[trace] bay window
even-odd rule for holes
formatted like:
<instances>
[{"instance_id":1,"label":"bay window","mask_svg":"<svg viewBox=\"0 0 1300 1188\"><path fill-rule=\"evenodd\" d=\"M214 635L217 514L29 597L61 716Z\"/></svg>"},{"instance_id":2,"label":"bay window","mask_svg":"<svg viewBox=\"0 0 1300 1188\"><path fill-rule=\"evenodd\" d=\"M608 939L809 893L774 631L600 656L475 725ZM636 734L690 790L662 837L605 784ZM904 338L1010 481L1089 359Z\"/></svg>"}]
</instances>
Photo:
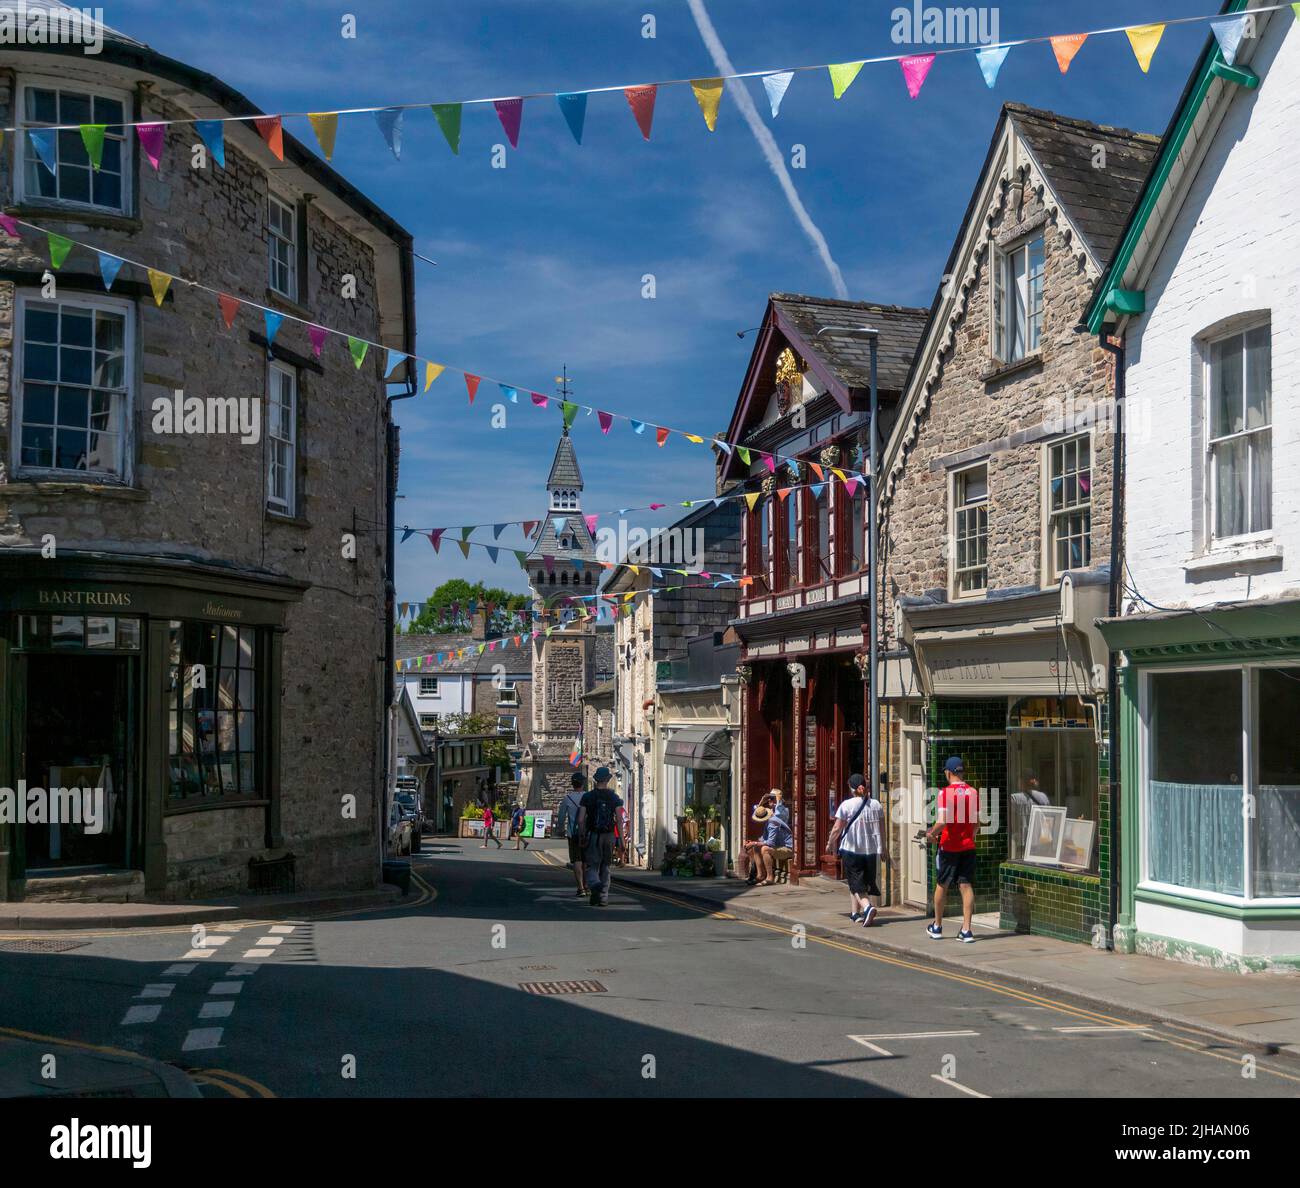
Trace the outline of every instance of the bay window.
<instances>
[{"instance_id":1,"label":"bay window","mask_svg":"<svg viewBox=\"0 0 1300 1188\"><path fill-rule=\"evenodd\" d=\"M993 351L1001 362L1012 363L1039 349L1043 320L1044 244L1041 232L1012 249L998 252L994 257L993 276Z\"/></svg>"},{"instance_id":2,"label":"bay window","mask_svg":"<svg viewBox=\"0 0 1300 1188\"><path fill-rule=\"evenodd\" d=\"M1211 537L1216 541L1265 533L1271 529L1271 327L1267 324L1209 342L1205 360L1208 403L1207 489L1209 493Z\"/></svg>"}]
</instances>

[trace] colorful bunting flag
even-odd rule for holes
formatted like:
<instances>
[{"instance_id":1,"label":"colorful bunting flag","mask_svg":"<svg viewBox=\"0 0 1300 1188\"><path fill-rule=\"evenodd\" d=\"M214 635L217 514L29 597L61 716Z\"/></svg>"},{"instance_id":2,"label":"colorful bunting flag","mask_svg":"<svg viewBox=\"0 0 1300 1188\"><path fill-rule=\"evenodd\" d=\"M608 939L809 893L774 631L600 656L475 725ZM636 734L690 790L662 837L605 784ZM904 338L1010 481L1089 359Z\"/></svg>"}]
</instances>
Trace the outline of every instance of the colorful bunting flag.
<instances>
[{"instance_id":1,"label":"colorful bunting flag","mask_svg":"<svg viewBox=\"0 0 1300 1188\"><path fill-rule=\"evenodd\" d=\"M809 466L819 481L824 478L824 472L823 468L820 464L813 462L809 462Z\"/></svg>"},{"instance_id":2,"label":"colorful bunting flag","mask_svg":"<svg viewBox=\"0 0 1300 1188\"><path fill-rule=\"evenodd\" d=\"M263 310L265 323L266 336L268 347L273 344L279 328L283 321L283 315L269 310Z\"/></svg>"},{"instance_id":3,"label":"colorful bunting flag","mask_svg":"<svg viewBox=\"0 0 1300 1188\"><path fill-rule=\"evenodd\" d=\"M56 270L60 268L69 254L73 246L73 242L64 236L51 232L47 232L47 241L51 267Z\"/></svg>"},{"instance_id":4,"label":"colorful bunting flag","mask_svg":"<svg viewBox=\"0 0 1300 1188\"><path fill-rule=\"evenodd\" d=\"M645 423L634 420L630 420L630 425L634 433L641 434L643 433L646 427Z\"/></svg>"},{"instance_id":5,"label":"colorful bunting flag","mask_svg":"<svg viewBox=\"0 0 1300 1188\"><path fill-rule=\"evenodd\" d=\"M532 404L537 407L544 408L548 407L549 402L549 398L545 395L534 391L530 393Z\"/></svg>"},{"instance_id":6,"label":"colorful bunting flag","mask_svg":"<svg viewBox=\"0 0 1300 1188\"><path fill-rule=\"evenodd\" d=\"M1219 44L1224 61L1233 66L1238 49L1247 29L1247 19L1254 20L1253 15L1246 13L1210 20L1211 28Z\"/></svg>"},{"instance_id":7,"label":"colorful bunting flag","mask_svg":"<svg viewBox=\"0 0 1300 1188\"><path fill-rule=\"evenodd\" d=\"M140 143L152 167L157 171L159 167L165 134L165 125L158 123L137 124L136 131Z\"/></svg>"},{"instance_id":8,"label":"colorful bunting flag","mask_svg":"<svg viewBox=\"0 0 1300 1188\"><path fill-rule=\"evenodd\" d=\"M579 410L579 406L575 403L567 401L561 401L561 407L564 427L567 429L571 427L576 416Z\"/></svg>"},{"instance_id":9,"label":"colorful bunting flag","mask_svg":"<svg viewBox=\"0 0 1300 1188\"><path fill-rule=\"evenodd\" d=\"M493 532L494 540L498 540L501 533L508 525L505 523L493 524Z\"/></svg>"},{"instance_id":10,"label":"colorful bunting flag","mask_svg":"<svg viewBox=\"0 0 1300 1188\"><path fill-rule=\"evenodd\" d=\"M322 349L327 337L328 332L325 328L315 325L310 325L308 328L309 339L313 350L314 356L318 359L321 355Z\"/></svg>"},{"instance_id":11,"label":"colorful bunting flag","mask_svg":"<svg viewBox=\"0 0 1300 1188\"><path fill-rule=\"evenodd\" d=\"M840 99L857 76L863 65L863 61L829 65L828 70L832 84L835 99Z\"/></svg>"},{"instance_id":12,"label":"colorful bunting flag","mask_svg":"<svg viewBox=\"0 0 1300 1188\"><path fill-rule=\"evenodd\" d=\"M220 310L227 330L231 329L237 312L240 307L241 303L237 298L220 292L218 299Z\"/></svg>"},{"instance_id":13,"label":"colorful bunting flag","mask_svg":"<svg viewBox=\"0 0 1300 1188\"><path fill-rule=\"evenodd\" d=\"M613 416L607 412L597 410L598 421L602 434L608 435L613 422Z\"/></svg>"},{"instance_id":14,"label":"colorful bunting flag","mask_svg":"<svg viewBox=\"0 0 1300 1188\"><path fill-rule=\"evenodd\" d=\"M724 82L721 77L691 80L691 86L709 132L715 131Z\"/></svg>"},{"instance_id":15,"label":"colorful bunting flag","mask_svg":"<svg viewBox=\"0 0 1300 1188\"><path fill-rule=\"evenodd\" d=\"M586 92L556 94L556 99L567 124L576 142L580 145L584 128L588 97Z\"/></svg>"},{"instance_id":16,"label":"colorful bunting flag","mask_svg":"<svg viewBox=\"0 0 1300 1188\"><path fill-rule=\"evenodd\" d=\"M0 227L10 236L14 238L19 238L20 234L16 221L12 216L6 214L0 213ZM0 139L0 149L2 149L2 139Z\"/></svg>"},{"instance_id":17,"label":"colorful bunting flag","mask_svg":"<svg viewBox=\"0 0 1300 1188\"><path fill-rule=\"evenodd\" d=\"M157 306L161 307L173 278L169 275L160 271L152 269L147 269L148 278L155 301Z\"/></svg>"},{"instance_id":18,"label":"colorful bunting flag","mask_svg":"<svg viewBox=\"0 0 1300 1188\"><path fill-rule=\"evenodd\" d=\"M430 362L426 362L425 371L424 391L427 392L433 383L442 373L446 368L442 365L437 364Z\"/></svg>"},{"instance_id":19,"label":"colorful bunting flag","mask_svg":"<svg viewBox=\"0 0 1300 1188\"><path fill-rule=\"evenodd\" d=\"M1147 74L1152 59L1166 26L1162 24L1150 24L1141 26L1128 28L1125 31L1142 72Z\"/></svg>"},{"instance_id":20,"label":"colorful bunting flag","mask_svg":"<svg viewBox=\"0 0 1300 1188\"><path fill-rule=\"evenodd\" d=\"M695 444L702 444L704 439L700 436L683 431L682 435L689 441Z\"/></svg>"},{"instance_id":21,"label":"colorful bunting flag","mask_svg":"<svg viewBox=\"0 0 1300 1188\"><path fill-rule=\"evenodd\" d=\"M369 344L365 341L348 335L348 344L350 353L356 369L360 369L368 351Z\"/></svg>"},{"instance_id":22,"label":"colorful bunting flag","mask_svg":"<svg viewBox=\"0 0 1300 1188\"><path fill-rule=\"evenodd\" d=\"M387 144L396 159L400 160L401 142L401 129L404 112L401 108L390 107L374 112L376 121Z\"/></svg>"},{"instance_id":23,"label":"colorful bunting flag","mask_svg":"<svg viewBox=\"0 0 1300 1188\"><path fill-rule=\"evenodd\" d=\"M414 534L415 530L408 527L404 527L401 543L404 543L410 536Z\"/></svg>"},{"instance_id":24,"label":"colorful bunting flag","mask_svg":"<svg viewBox=\"0 0 1300 1188\"><path fill-rule=\"evenodd\" d=\"M319 144L326 160L330 162L334 150L338 123L338 113L309 113L308 117Z\"/></svg>"},{"instance_id":25,"label":"colorful bunting flag","mask_svg":"<svg viewBox=\"0 0 1300 1188\"><path fill-rule=\"evenodd\" d=\"M522 98L509 98L495 101L494 107L512 148L517 148L522 115Z\"/></svg>"},{"instance_id":26,"label":"colorful bunting flag","mask_svg":"<svg viewBox=\"0 0 1300 1188\"><path fill-rule=\"evenodd\" d=\"M782 101L793 77L794 71L787 71L764 76L762 80L769 102L773 119L777 118Z\"/></svg>"},{"instance_id":27,"label":"colorful bunting flag","mask_svg":"<svg viewBox=\"0 0 1300 1188\"><path fill-rule=\"evenodd\" d=\"M284 161L282 120L279 115L259 118L254 120L256 127L272 153L278 160Z\"/></svg>"},{"instance_id":28,"label":"colorful bunting flag","mask_svg":"<svg viewBox=\"0 0 1300 1188\"><path fill-rule=\"evenodd\" d=\"M656 427L656 442L657 446L662 447L668 439L670 431L666 428L662 427Z\"/></svg>"},{"instance_id":29,"label":"colorful bunting flag","mask_svg":"<svg viewBox=\"0 0 1300 1188\"><path fill-rule=\"evenodd\" d=\"M197 120L194 125L196 131L207 148L212 158L220 168L225 168L224 137L224 122L220 120Z\"/></svg>"},{"instance_id":30,"label":"colorful bunting flag","mask_svg":"<svg viewBox=\"0 0 1300 1188\"><path fill-rule=\"evenodd\" d=\"M391 376L394 369L402 362L408 358L403 352L388 348L386 354L384 368L384 375L385 379Z\"/></svg>"},{"instance_id":31,"label":"colorful bunting flag","mask_svg":"<svg viewBox=\"0 0 1300 1188\"><path fill-rule=\"evenodd\" d=\"M80 129L80 134L93 170L98 171L101 166L103 148L106 130L106 125L100 124L81 124Z\"/></svg>"},{"instance_id":32,"label":"colorful bunting flag","mask_svg":"<svg viewBox=\"0 0 1300 1188\"><path fill-rule=\"evenodd\" d=\"M441 540L445 530L441 528L432 530L428 535L435 553L438 553Z\"/></svg>"},{"instance_id":33,"label":"colorful bunting flag","mask_svg":"<svg viewBox=\"0 0 1300 1188\"><path fill-rule=\"evenodd\" d=\"M1073 60L1088 37L1086 33L1054 36L1050 38L1050 43L1061 73L1066 74Z\"/></svg>"},{"instance_id":34,"label":"colorful bunting flag","mask_svg":"<svg viewBox=\"0 0 1300 1188\"><path fill-rule=\"evenodd\" d=\"M432 104L432 110L440 128L453 153L458 155L461 130L462 110L462 104L458 103Z\"/></svg>"},{"instance_id":35,"label":"colorful bunting flag","mask_svg":"<svg viewBox=\"0 0 1300 1188\"><path fill-rule=\"evenodd\" d=\"M588 531L591 535L595 535L598 518L598 514L592 514L584 515L584 519Z\"/></svg>"},{"instance_id":36,"label":"colorful bunting flag","mask_svg":"<svg viewBox=\"0 0 1300 1188\"><path fill-rule=\"evenodd\" d=\"M57 172L57 158L55 138L55 134L52 130L32 129L28 131L29 139L36 151L39 159L48 171L53 174Z\"/></svg>"},{"instance_id":37,"label":"colorful bunting flag","mask_svg":"<svg viewBox=\"0 0 1300 1188\"><path fill-rule=\"evenodd\" d=\"M470 549L470 543L464 540L456 542L462 553L464 558L468 560ZM482 646L480 646L479 651L482 652Z\"/></svg>"},{"instance_id":38,"label":"colorful bunting flag","mask_svg":"<svg viewBox=\"0 0 1300 1188\"><path fill-rule=\"evenodd\" d=\"M111 290L124 261L117 257L103 252L98 252L98 259L101 276L106 290Z\"/></svg>"},{"instance_id":39,"label":"colorful bunting flag","mask_svg":"<svg viewBox=\"0 0 1300 1188\"><path fill-rule=\"evenodd\" d=\"M464 376L469 398L469 405L473 404L479 385L481 381L481 377L465 372Z\"/></svg>"},{"instance_id":40,"label":"colorful bunting flag","mask_svg":"<svg viewBox=\"0 0 1300 1188\"><path fill-rule=\"evenodd\" d=\"M976 51L976 58L987 86L990 90L995 86L1000 70L1010 50L1010 46L990 46Z\"/></svg>"},{"instance_id":41,"label":"colorful bunting flag","mask_svg":"<svg viewBox=\"0 0 1300 1188\"><path fill-rule=\"evenodd\" d=\"M936 57L934 53L909 56L900 59L900 65L909 94L912 99L917 98Z\"/></svg>"},{"instance_id":42,"label":"colorful bunting flag","mask_svg":"<svg viewBox=\"0 0 1300 1188\"><path fill-rule=\"evenodd\" d=\"M750 452L747 447L737 446L736 451L744 465L747 466L751 465L751 457Z\"/></svg>"},{"instance_id":43,"label":"colorful bunting flag","mask_svg":"<svg viewBox=\"0 0 1300 1188\"><path fill-rule=\"evenodd\" d=\"M774 475L776 469L774 455L768 454L763 457L764 463L770 473Z\"/></svg>"},{"instance_id":44,"label":"colorful bunting flag","mask_svg":"<svg viewBox=\"0 0 1300 1188\"><path fill-rule=\"evenodd\" d=\"M644 139L648 141L650 137L657 91L657 84L650 84L625 88L624 92Z\"/></svg>"}]
</instances>

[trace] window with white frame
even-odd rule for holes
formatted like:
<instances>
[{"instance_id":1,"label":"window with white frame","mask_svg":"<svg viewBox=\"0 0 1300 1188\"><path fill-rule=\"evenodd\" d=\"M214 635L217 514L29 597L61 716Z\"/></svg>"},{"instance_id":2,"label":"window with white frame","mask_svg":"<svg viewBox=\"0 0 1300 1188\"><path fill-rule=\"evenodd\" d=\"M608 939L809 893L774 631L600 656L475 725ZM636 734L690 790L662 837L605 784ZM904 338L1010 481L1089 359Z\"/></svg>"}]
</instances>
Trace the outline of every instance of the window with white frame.
<instances>
[{"instance_id":1,"label":"window with white frame","mask_svg":"<svg viewBox=\"0 0 1300 1188\"><path fill-rule=\"evenodd\" d=\"M267 223L267 235L269 259L269 285L272 290L292 300L297 300L298 293L297 274L298 247L297 216L294 206L272 194L268 194Z\"/></svg>"},{"instance_id":2,"label":"window with white frame","mask_svg":"<svg viewBox=\"0 0 1300 1188\"><path fill-rule=\"evenodd\" d=\"M1271 326L1266 324L1208 342L1205 357L1205 389L1208 397L1207 482L1211 539L1218 541L1264 533L1272 528L1271 489Z\"/></svg>"},{"instance_id":3,"label":"window with white frame","mask_svg":"<svg viewBox=\"0 0 1300 1188\"><path fill-rule=\"evenodd\" d=\"M504 683L498 688L497 705L518 705L518 697L516 685L513 681L502 682Z\"/></svg>"},{"instance_id":4,"label":"window with white frame","mask_svg":"<svg viewBox=\"0 0 1300 1188\"><path fill-rule=\"evenodd\" d=\"M1054 581L1067 571L1087 567L1091 562L1090 539L1091 515L1091 452L1089 436L1082 435L1047 445L1048 562L1049 580Z\"/></svg>"},{"instance_id":5,"label":"window with white frame","mask_svg":"<svg viewBox=\"0 0 1300 1188\"><path fill-rule=\"evenodd\" d=\"M268 370L268 472L267 505L271 510L284 515L294 515L296 510L297 392L296 371L277 363L270 363Z\"/></svg>"},{"instance_id":6,"label":"window with white frame","mask_svg":"<svg viewBox=\"0 0 1300 1188\"><path fill-rule=\"evenodd\" d=\"M51 471L126 478L125 432L131 415L131 305L104 297L49 302L33 297L19 297L20 332L15 386L15 462L17 471Z\"/></svg>"},{"instance_id":7,"label":"window with white frame","mask_svg":"<svg viewBox=\"0 0 1300 1188\"><path fill-rule=\"evenodd\" d=\"M439 692L439 679L436 677L421 676L419 686L419 692L421 696L437 696Z\"/></svg>"},{"instance_id":8,"label":"window with white frame","mask_svg":"<svg viewBox=\"0 0 1300 1188\"><path fill-rule=\"evenodd\" d=\"M957 596L983 593L987 588L988 488L988 470L985 464L954 473L952 481L953 590Z\"/></svg>"},{"instance_id":9,"label":"window with white frame","mask_svg":"<svg viewBox=\"0 0 1300 1188\"><path fill-rule=\"evenodd\" d=\"M993 293L993 347L996 357L1006 363L1014 362L1039 349L1043 319L1044 243L1041 232L1012 249L998 252L994 257Z\"/></svg>"},{"instance_id":10,"label":"window with white frame","mask_svg":"<svg viewBox=\"0 0 1300 1188\"><path fill-rule=\"evenodd\" d=\"M419 717L420 724L422 729L435 730L439 724L439 714L435 713L421 713Z\"/></svg>"},{"instance_id":11,"label":"window with white frame","mask_svg":"<svg viewBox=\"0 0 1300 1188\"><path fill-rule=\"evenodd\" d=\"M83 85L68 88L53 82L33 81L22 85L21 109L25 128L61 126L53 135L52 153L55 167L51 172L30 135L21 136L21 164L17 180L18 200L72 205L125 213L129 207L130 162L131 142L126 133L126 97L122 93L88 88ZM98 169L94 166L78 125L105 125Z\"/></svg>"}]
</instances>

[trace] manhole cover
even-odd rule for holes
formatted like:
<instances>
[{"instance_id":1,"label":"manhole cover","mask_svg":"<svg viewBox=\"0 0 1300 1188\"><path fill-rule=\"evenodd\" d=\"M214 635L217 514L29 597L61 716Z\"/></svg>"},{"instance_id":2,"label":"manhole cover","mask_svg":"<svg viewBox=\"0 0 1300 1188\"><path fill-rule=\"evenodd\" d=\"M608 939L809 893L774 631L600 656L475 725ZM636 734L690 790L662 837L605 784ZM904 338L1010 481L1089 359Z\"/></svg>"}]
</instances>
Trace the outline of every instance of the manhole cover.
<instances>
[{"instance_id":1,"label":"manhole cover","mask_svg":"<svg viewBox=\"0 0 1300 1188\"><path fill-rule=\"evenodd\" d=\"M59 953L83 947L90 942L85 941L65 939L26 939L0 943L0 952L33 953Z\"/></svg>"},{"instance_id":2,"label":"manhole cover","mask_svg":"<svg viewBox=\"0 0 1300 1188\"><path fill-rule=\"evenodd\" d=\"M520 988L527 993L546 996L555 995L593 993L606 993L606 988L600 983L593 980L575 980L571 981L549 981L520 983Z\"/></svg>"},{"instance_id":3,"label":"manhole cover","mask_svg":"<svg viewBox=\"0 0 1300 1188\"><path fill-rule=\"evenodd\" d=\"M522 970L529 971L551 971L558 968L552 965L541 964L537 965L525 965L518 967Z\"/></svg>"}]
</instances>

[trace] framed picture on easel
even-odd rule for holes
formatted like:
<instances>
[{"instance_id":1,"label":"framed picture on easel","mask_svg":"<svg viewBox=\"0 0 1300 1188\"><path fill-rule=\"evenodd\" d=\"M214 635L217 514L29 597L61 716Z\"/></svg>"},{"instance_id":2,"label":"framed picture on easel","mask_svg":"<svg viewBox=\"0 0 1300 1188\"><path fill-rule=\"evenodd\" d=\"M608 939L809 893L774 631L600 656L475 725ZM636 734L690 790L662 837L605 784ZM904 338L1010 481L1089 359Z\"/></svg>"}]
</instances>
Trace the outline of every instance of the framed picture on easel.
<instances>
[{"instance_id":1,"label":"framed picture on easel","mask_svg":"<svg viewBox=\"0 0 1300 1188\"><path fill-rule=\"evenodd\" d=\"M1064 840L1067 809L1063 806L1050 806L1034 805L1031 809L1025 838L1024 861L1044 864L1059 865L1062 846Z\"/></svg>"}]
</instances>

